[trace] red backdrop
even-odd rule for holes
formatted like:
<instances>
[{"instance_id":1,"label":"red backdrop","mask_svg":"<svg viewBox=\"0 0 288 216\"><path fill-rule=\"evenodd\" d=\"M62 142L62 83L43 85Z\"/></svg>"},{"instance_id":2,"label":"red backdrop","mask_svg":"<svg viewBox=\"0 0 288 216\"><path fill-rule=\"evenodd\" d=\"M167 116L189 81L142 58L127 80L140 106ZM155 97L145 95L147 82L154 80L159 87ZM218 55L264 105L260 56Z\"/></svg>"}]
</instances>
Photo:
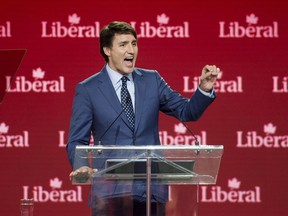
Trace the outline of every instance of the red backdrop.
<instances>
[{"instance_id":1,"label":"red backdrop","mask_svg":"<svg viewBox=\"0 0 288 216\"><path fill-rule=\"evenodd\" d=\"M199 121L187 124L198 137L202 144L223 145L225 149L216 186L200 187L200 214L205 215L287 215L287 149L288 145L287 112L288 79L287 72L287 15L285 1L278 0L270 1L193 1L189 3L184 0L172 1L115 1L103 2L84 0L78 2L64 1L11 1L5 0L0 2L0 49L25 48L27 52L13 82L6 76L5 85L11 87L0 106L0 130L1 178L0 215L20 215L19 200L23 197L33 197L35 201L35 215L88 215L87 199L88 187L72 186L68 178L71 168L68 162L65 149L75 87L76 83L100 70L105 63L99 53L99 29L112 20L124 20L134 25L139 34L139 54L137 66L146 68L157 69L171 87L188 97L194 92L202 67L206 64L216 64L222 71L216 86L218 98ZM160 136L163 144L172 144L190 134L173 129L179 122L171 117L160 115ZM179 188L177 207L180 216L189 202L185 199L186 189Z\"/></svg>"}]
</instances>

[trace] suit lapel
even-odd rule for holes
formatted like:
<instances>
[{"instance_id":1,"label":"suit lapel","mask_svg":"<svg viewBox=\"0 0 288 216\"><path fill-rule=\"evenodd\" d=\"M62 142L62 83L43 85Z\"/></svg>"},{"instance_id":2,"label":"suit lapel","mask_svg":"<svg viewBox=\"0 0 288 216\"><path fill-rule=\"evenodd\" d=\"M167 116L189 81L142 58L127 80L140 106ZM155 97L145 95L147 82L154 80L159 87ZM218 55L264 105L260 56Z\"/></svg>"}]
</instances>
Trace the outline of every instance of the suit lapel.
<instances>
[{"instance_id":1,"label":"suit lapel","mask_svg":"<svg viewBox=\"0 0 288 216\"><path fill-rule=\"evenodd\" d=\"M122 106L118 98L111 81L109 77L108 73L105 67L101 70L101 75L99 77L99 83L98 87L101 92L105 98L110 104L118 115L120 114L122 110ZM120 117L125 123L130 129L130 125L127 118L125 114L125 112L123 112Z\"/></svg>"},{"instance_id":2,"label":"suit lapel","mask_svg":"<svg viewBox=\"0 0 288 216\"><path fill-rule=\"evenodd\" d=\"M143 78L143 74L136 69L135 70L133 73L133 78L135 86L135 126L134 131L136 131L140 123L141 117L142 116L145 97L146 91L146 84Z\"/></svg>"}]
</instances>

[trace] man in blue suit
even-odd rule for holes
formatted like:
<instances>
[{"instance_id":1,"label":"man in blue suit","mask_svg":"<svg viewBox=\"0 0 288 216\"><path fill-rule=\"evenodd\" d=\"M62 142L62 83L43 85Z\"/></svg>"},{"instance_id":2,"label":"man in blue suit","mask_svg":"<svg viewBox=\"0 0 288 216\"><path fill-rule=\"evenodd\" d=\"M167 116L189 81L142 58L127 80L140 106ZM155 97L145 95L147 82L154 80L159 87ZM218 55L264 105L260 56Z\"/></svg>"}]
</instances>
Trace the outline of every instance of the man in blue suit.
<instances>
[{"instance_id":1,"label":"man in blue suit","mask_svg":"<svg viewBox=\"0 0 288 216\"><path fill-rule=\"evenodd\" d=\"M137 34L134 28L126 22L111 22L101 30L100 37L100 51L106 62L101 71L79 83L76 88L76 93L74 99L67 147L68 157L72 167L74 163L75 145L89 145L92 132L95 144L101 141L101 145L160 145L158 126L159 111L178 118L181 122L192 121L196 121L214 100L216 96L213 87L220 69L213 65L206 65L202 70L199 86L191 98L185 98L175 91L170 88L169 86L156 70L151 70L135 67L138 52L137 39ZM82 166L70 173L70 178L74 177L80 174L86 173L91 174L92 170L90 167ZM139 213L134 213L134 215L139 215Z\"/></svg>"}]
</instances>

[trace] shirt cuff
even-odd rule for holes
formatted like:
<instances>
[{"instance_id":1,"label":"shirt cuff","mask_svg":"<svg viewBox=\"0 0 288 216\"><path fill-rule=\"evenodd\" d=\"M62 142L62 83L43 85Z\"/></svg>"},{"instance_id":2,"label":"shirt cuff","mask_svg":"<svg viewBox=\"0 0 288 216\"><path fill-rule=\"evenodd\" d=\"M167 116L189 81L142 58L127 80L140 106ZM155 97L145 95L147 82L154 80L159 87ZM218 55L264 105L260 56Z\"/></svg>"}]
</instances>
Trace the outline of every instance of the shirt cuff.
<instances>
[{"instance_id":1,"label":"shirt cuff","mask_svg":"<svg viewBox=\"0 0 288 216\"><path fill-rule=\"evenodd\" d=\"M213 87L211 91L212 92L207 92L203 91L198 85L198 90L203 94L206 96L211 97L209 98L214 98L215 96L215 91Z\"/></svg>"}]
</instances>

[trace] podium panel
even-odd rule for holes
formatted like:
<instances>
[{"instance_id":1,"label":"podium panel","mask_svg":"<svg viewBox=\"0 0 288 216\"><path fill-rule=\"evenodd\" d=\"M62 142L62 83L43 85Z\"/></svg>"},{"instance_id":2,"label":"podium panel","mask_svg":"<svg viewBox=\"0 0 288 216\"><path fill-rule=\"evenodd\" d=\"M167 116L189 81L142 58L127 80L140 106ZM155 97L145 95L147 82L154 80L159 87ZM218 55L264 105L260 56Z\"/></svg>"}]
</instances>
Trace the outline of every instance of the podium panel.
<instances>
[{"instance_id":1,"label":"podium panel","mask_svg":"<svg viewBox=\"0 0 288 216\"><path fill-rule=\"evenodd\" d=\"M175 186L185 186L192 192L185 195L185 199L189 200L189 215L198 215L198 191L199 185L216 184L217 177L223 152L223 146L155 146L103 146L77 146L75 151L74 170L85 166L93 169L92 175L79 175L72 179L72 184L91 184L91 192L90 207L93 209L94 215L126 215L133 215L133 206L135 203L145 203L145 207L146 215L150 215L151 209L155 208L166 211L166 216L171 215L176 215L174 206L177 201L173 193Z\"/></svg>"}]
</instances>

